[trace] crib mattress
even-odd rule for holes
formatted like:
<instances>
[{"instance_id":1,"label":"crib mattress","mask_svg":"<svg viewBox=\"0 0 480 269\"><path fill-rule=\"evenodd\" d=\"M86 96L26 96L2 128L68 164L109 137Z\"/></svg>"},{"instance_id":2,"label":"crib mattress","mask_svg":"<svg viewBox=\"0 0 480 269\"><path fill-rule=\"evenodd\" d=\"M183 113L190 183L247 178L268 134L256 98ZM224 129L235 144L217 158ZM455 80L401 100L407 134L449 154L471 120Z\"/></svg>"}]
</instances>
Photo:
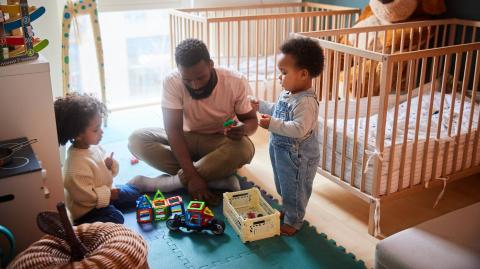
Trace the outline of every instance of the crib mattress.
<instances>
[{"instance_id":1,"label":"crib mattress","mask_svg":"<svg viewBox=\"0 0 480 269\"><path fill-rule=\"evenodd\" d=\"M438 178L442 175L442 170L447 175L462 170L464 151L466 151L466 157L465 167L469 167L472 161L475 132L477 127L479 110L478 104L473 104L474 114L471 134L468 136L468 125L470 117L471 103L470 98L465 98L461 123L460 119L461 101L458 93L452 106L452 95L445 95L443 113L440 112L441 93L435 91L431 116L429 116L430 100L430 93L426 93L422 98L416 97L411 99L407 129L404 124L407 120L407 102L400 103L398 111L397 134L393 140L394 108L388 109L387 116L382 165L379 191L381 195L386 193L389 175L388 166L391 160L392 164L389 193L399 191L399 186L408 187L412 177L412 185L420 184L422 173L422 162L426 166L424 177L427 180ZM354 119L337 119L335 124L333 119L324 120L321 110L318 121L319 123L319 140L321 151L320 167L347 182L352 181L352 167L353 169L353 186L361 188L362 177L364 177L364 192L372 194L374 172L373 167L375 157L371 157L368 167L362 171L362 163L368 159L372 154L365 154L364 148L367 123L367 118L359 118L356 127ZM368 137L365 149L371 152L376 152L377 119L379 115L375 114L370 117L368 125ZM443 117L439 136L437 140L437 127L440 117L440 113ZM357 141L357 156L353 165L353 157L355 137ZM475 165L480 164L480 143L478 144L477 155ZM344 124L346 129L345 153L343 151L343 140ZM455 148L458 144L455 171L453 162ZM431 118L430 127L430 133L427 139L428 118ZM417 116L419 117L419 132L415 132ZM333 144L334 127L335 129L336 139L335 148ZM432 170L435 160L436 170L434 176ZM327 136L324 140L324 130L327 126ZM449 120L451 116L452 122L449 133ZM342 160L345 170L342 176ZM414 143L416 135L417 145L415 150ZM420 111L417 110L419 101L421 105ZM462 129L457 137L458 128ZM404 159L403 170L401 159ZM416 160L413 168L412 160ZM403 142L406 135L406 143ZM354 131L357 130L356 138Z\"/></svg>"}]
</instances>

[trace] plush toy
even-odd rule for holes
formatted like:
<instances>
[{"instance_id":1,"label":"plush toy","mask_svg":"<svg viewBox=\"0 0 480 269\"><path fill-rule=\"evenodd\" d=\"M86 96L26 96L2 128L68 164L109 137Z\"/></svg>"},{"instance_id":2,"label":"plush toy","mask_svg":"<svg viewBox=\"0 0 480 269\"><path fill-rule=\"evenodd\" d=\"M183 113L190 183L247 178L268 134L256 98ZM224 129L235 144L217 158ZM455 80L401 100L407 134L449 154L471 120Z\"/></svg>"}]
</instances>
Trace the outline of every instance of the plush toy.
<instances>
[{"instance_id":1,"label":"plush toy","mask_svg":"<svg viewBox=\"0 0 480 269\"><path fill-rule=\"evenodd\" d=\"M445 0L370 0L369 5L365 7L357 22L352 28L387 25L404 22L433 19L437 16L442 14L446 11ZM380 31L376 37L371 33L368 35L364 33L357 35L349 35L347 43L353 47L356 43L358 48L365 49L372 51L391 53L402 51L417 50L418 46L422 46L432 37L432 32L429 37L426 29L418 28L412 29L403 29L405 38L402 45L400 38L402 30ZM362 82L366 86L371 75L375 76L373 87L373 95L379 95L380 87L380 83L379 78L381 70L381 66L378 62L366 61L366 73ZM349 83L348 89L353 96L360 94L362 98L367 95L367 91L352 93L352 83ZM344 75L343 70L340 74L340 90L343 91ZM370 74L369 70L371 65L373 65L374 74ZM405 81L402 81L401 88L405 90ZM394 81L392 85L395 85L397 76L393 74ZM352 69L350 79L354 78ZM410 43L414 45L410 49ZM399 69L394 68L395 72ZM393 38L395 32L396 38ZM340 41L345 43L345 40Z\"/></svg>"}]
</instances>

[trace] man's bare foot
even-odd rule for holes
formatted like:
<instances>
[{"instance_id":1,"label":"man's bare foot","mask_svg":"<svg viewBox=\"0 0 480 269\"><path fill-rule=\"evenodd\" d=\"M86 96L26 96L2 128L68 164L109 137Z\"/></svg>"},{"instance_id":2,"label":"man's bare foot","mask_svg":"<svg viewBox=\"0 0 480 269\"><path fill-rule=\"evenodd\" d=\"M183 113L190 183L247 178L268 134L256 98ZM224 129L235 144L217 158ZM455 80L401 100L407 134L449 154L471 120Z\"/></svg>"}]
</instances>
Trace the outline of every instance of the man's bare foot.
<instances>
[{"instance_id":1,"label":"man's bare foot","mask_svg":"<svg viewBox=\"0 0 480 269\"><path fill-rule=\"evenodd\" d=\"M281 225L280 229L281 235L290 236L291 236L295 235L298 230L293 227L285 223Z\"/></svg>"}]
</instances>

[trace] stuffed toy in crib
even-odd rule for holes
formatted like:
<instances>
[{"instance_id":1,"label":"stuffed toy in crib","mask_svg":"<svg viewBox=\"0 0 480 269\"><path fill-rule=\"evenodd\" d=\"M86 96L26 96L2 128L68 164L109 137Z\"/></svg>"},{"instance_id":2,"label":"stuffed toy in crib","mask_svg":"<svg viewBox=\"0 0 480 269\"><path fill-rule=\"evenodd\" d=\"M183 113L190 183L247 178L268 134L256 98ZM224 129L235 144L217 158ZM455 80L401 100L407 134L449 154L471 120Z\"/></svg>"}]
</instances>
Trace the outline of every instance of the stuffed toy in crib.
<instances>
[{"instance_id":1,"label":"stuffed toy in crib","mask_svg":"<svg viewBox=\"0 0 480 269\"><path fill-rule=\"evenodd\" d=\"M446 11L445 0L370 0L369 4L364 9L353 28L387 25L398 23L434 19ZM415 50L419 47L424 48L427 42L434 35L433 30L429 35L426 27L421 28L417 27L413 29L409 28L404 30L404 40L401 44L402 29L386 31L386 37L384 31L379 31L376 37L372 31L368 34L362 33L357 36L353 34L349 35L347 40L341 38L340 42L371 51L390 54ZM367 87L370 75L374 76L373 90L372 95L379 95L380 89L380 81L381 63L368 60L365 64L366 73L362 81L364 87L360 87L356 92L352 92L352 82L346 87L352 96L357 96L364 97L368 95ZM339 79L340 83L339 88L341 92L341 96L345 96L343 84L345 75L343 70ZM397 74L398 68L394 68L392 85L396 85ZM358 77L358 73L354 76L352 67L350 71L349 81L351 82L354 77ZM405 90L405 79L401 80L401 89ZM403 68L402 77L405 77L406 64L403 64Z\"/></svg>"}]
</instances>

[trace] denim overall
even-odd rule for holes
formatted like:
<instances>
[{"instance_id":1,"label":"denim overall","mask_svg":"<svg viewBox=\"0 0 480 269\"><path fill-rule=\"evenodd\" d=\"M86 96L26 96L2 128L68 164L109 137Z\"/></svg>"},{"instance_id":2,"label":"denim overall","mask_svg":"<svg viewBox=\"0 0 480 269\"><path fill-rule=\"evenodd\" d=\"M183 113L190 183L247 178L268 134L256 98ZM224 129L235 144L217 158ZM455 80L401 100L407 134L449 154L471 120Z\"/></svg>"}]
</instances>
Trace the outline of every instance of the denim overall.
<instances>
[{"instance_id":1,"label":"denim overall","mask_svg":"<svg viewBox=\"0 0 480 269\"><path fill-rule=\"evenodd\" d=\"M310 134L307 138L292 138L272 133L270 139L269 151L274 173L274 178L277 191L282 197L285 214L284 219L285 223L297 229L301 228L305 214L305 210L312 191L313 180L318 166L320 155L319 143L317 139L318 129L315 125ZM297 102L302 98L316 98L313 90L308 90L292 95L285 91L281 95L275 105L272 117L288 121L293 120L293 109ZM284 100L288 98L288 103ZM319 115L315 115L316 120Z\"/></svg>"}]
</instances>

